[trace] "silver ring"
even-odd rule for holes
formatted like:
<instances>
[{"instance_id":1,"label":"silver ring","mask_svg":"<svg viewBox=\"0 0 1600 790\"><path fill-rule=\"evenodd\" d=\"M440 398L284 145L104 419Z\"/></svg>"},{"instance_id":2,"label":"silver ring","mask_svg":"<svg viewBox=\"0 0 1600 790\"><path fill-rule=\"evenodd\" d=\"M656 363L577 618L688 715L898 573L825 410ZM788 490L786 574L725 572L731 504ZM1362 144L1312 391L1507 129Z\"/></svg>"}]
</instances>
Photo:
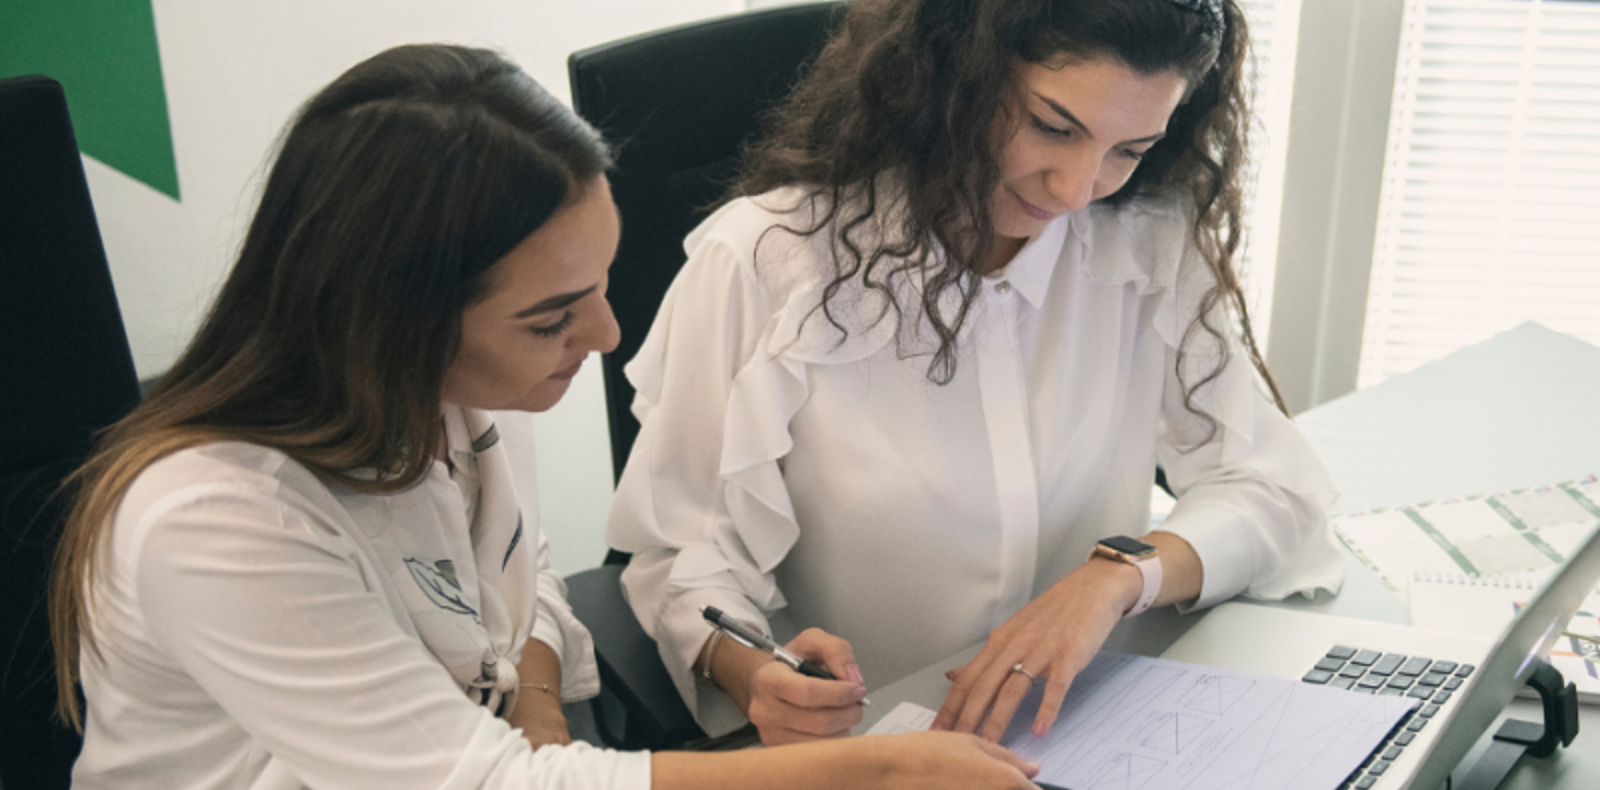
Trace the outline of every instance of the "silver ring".
<instances>
[{"instance_id":1,"label":"silver ring","mask_svg":"<svg viewBox=\"0 0 1600 790\"><path fill-rule=\"evenodd\" d=\"M1032 672L1028 671L1022 663L1018 661L1010 670L1011 673L1019 673L1025 676L1029 679L1031 685L1036 684L1037 678Z\"/></svg>"}]
</instances>

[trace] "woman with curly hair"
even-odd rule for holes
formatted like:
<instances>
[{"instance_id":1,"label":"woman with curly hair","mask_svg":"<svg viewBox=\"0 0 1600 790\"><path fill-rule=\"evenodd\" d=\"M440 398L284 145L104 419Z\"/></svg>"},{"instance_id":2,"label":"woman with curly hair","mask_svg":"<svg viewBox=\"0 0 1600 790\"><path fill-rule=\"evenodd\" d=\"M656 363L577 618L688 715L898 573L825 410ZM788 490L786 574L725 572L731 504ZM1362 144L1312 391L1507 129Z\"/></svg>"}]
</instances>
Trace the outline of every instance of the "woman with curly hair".
<instances>
[{"instance_id":1,"label":"woman with curly hair","mask_svg":"<svg viewBox=\"0 0 1600 790\"><path fill-rule=\"evenodd\" d=\"M543 411L559 401L588 354L615 347L618 327L604 296L620 227L605 175L611 153L597 134L514 65L492 52L449 45L393 48L355 66L309 100L286 132L236 263L198 334L152 396L111 429L76 479L76 502L58 551L51 607L62 713L86 732L73 777L76 788L518 788L965 788L1021 789L1037 768L971 735L931 733L723 754L622 754L570 741L560 702L594 695L599 682L588 631L571 615L532 511L523 514L504 448L490 410Z\"/></svg>"},{"instance_id":2,"label":"woman with curly hair","mask_svg":"<svg viewBox=\"0 0 1600 790\"><path fill-rule=\"evenodd\" d=\"M835 36L751 150L732 198L687 238L688 257L630 373L642 424L607 527L610 545L635 554L623 580L634 607L702 723L715 732L749 718L769 743L841 734L859 719L863 672L886 683L986 638L978 657L956 670L935 726L998 738L1032 685L1045 685L1035 732L1050 728L1068 687L1120 619L1159 605L1205 607L1240 593L1270 599L1339 586L1341 566L1326 525L1333 489L1318 460L1286 415L1257 349L1237 275L1247 128L1245 20L1235 0L856 0ZM840 677L832 682L801 676L707 630L697 610L708 604L763 626L777 609L808 630L798 645ZM1170 518L1149 535L1151 485L1158 466L1178 498Z\"/></svg>"}]
</instances>

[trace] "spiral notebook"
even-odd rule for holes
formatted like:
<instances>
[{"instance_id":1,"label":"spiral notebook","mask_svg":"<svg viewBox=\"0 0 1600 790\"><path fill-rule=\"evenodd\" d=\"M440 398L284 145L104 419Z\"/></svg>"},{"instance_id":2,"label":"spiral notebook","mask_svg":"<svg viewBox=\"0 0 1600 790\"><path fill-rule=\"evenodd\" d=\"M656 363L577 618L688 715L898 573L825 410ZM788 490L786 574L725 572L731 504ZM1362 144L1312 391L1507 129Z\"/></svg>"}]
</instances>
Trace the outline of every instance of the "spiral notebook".
<instances>
[{"instance_id":1,"label":"spiral notebook","mask_svg":"<svg viewBox=\"0 0 1600 790\"><path fill-rule=\"evenodd\" d=\"M1472 577L1462 573L1418 571L1410 579L1409 594L1413 625L1419 628L1492 638L1508 623L1522 605L1537 592L1544 582L1545 573L1495 577ZM1600 639L1600 586L1589 595L1549 657L1550 663L1569 681L1576 685L1582 704L1600 704L1600 645L1583 637Z\"/></svg>"}]
</instances>

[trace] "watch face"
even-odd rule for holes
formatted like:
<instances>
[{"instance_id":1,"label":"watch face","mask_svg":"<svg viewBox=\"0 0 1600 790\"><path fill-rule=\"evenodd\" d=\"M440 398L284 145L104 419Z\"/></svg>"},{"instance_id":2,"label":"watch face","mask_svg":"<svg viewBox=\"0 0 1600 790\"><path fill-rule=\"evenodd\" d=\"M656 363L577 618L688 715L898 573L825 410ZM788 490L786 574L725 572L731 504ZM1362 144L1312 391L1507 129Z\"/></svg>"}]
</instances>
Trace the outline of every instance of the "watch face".
<instances>
[{"instance_id":1,"label":"watch face","mask_svg":"<svg viewBox=\"0 0 1600 790\"><path fill-rule=\"evenodd\" d=\"M1132 556L1138 557L1155 551L1155 547L1126 536L1115 536L1098 541L1100 544L1119 552Z\"/></svg>"}]
</instances>

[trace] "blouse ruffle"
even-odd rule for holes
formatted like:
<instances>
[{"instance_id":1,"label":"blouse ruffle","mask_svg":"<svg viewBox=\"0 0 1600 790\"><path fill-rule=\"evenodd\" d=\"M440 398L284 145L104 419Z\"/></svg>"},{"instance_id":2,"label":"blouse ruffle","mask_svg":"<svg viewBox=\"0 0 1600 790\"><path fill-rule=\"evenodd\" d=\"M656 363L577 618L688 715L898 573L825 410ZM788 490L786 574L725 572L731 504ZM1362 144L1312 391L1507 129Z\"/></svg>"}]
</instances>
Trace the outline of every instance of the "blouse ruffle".
<instances>
[{"instance_id":1,"label":"blouse ruffle","mask_svg":"<svg viewBox=\"0 0 1600 790\"><path fill-rule=\"evenodd\" d=\"M1165 425L1169 445L1180 450L1157 454L1179 501L1166 527L1181 534L1186 510L1227 506L1204 495L1185 503L1184 496L1199 483L1224 476L1232 480L1267 480L1302 499L1297 509L1303 517L1323 521L1337 499L1337 491L1314 452L1303 442L1259 442L1256 437L1264 410L1242 398L1228 398L1225 394L1252 390L1271 398L1236 335L1234 319L1220 302L1210 313L1212 326L1225 334L1221 341L1198 327L1183 348L1186 333L1216 279L1192 242L1187 201L1148 200L1117 208L1097 204L1072 222L1074 234L1067 243L1078 243L1085 254L1076 255L1089 279L1105 285L1131 285L1141 297L1153 300L1152 327L1175 359L1182 348L1183 381L1190 387L1212 373L1225 350L1228 359L1215 379L1194 390L1193 405L1216 421L1217 435L1209 437L1211 425L1198 416L1182 425ZM1300 548L1284 557L1278 572L1265 579L1254 572L1246 589L1213 589L1209 583L1194 607L1206 607L1239 593L1277 601L1296 593L1311 595L1319 588L1337 592L1342 582L1342 563L1331 541ZM1258 568L1265 558L1251 558L1250 566Z\"/></svg>"},{"instance_id":2,"label":"blouse ruffle","mask_svg":"<svg viewBox=\"0 0 1600 790\"><path fill-rule=\"evenodd\" d=\"M795 445L788 426L809 398L808 365L844 365L868 359L893 341L900 323L892 312L884 313L882 297L854 282L843 287L833 303L850 309L834 314L850 331L842 335L817 308L832 274L819 266L800 267L795 264L827 261L825 232L806 237L778 229L764 235L757 250L738 250L745 275L759 280L771 303L777 303L758 338L755 355L734 375L725 415L720 476L726 485L724 496L742 550L731 555L716 544L701 544L680 550L667 580L675 587L694 588L697 580L729 571L754 603L768 613L787 604L771 574L799 539L800 529L779 462ZM775 211L789 228L810 228L815 207L796 190L784 190L759 199L733 201L715 213L685 240L685 252L691 257L730 216L754 212L756 220L770 225ZM666 333L652 332L625 371L638 392L632 410L642 425L661 393L666 347ZM748 557L750 565L732 562L730 556Z\"/></svg>"},{"instance_id":3,"label":"blouse ruffle","mask_svg":"<svg viewBox=\"0 0 1600 790\"><path fill-rule=\"evenodd\" d=\"M613 514L611 540L669 546L675 553L664 570L664 586L680 594L679 604L712 594L682 595L694 590L736 584L754 607L767 614L787 605L772 573L799 541L800 527L783 472L783 460L796 446L790 427L811 397L810 366L857 364L878 354L893 341L926 342L901 333L922 332L920 315L883 312L881 296L855 281L844 285L831 302L832 317L850 330L844 335L816 308L832 275L828 230L806 237L771 228L774 223L811 228L815 208L795 189L731 202L701 224L684 242L694 268L731 292L736 308L761 322L759 334L732 371L724 410L718 472L727 519L719 519L708 540L681 541L667 534L651 515L641 515L648 527ZM1216 437L1202 445L1210 425L1198 417L1163 426L1168 442L1193 452L1157 452L1181 501L1166 526L1194 544L1205 565L1242 565L1249 570L1217 584L1209 572L1198 606L1208 606L1240 592L1271 599L1339 585L1342 564L1324 529L1306 529L1274 540L1267 556L1240 556L1236 517L1225 494L1255 487L1310 525L1323 525L1335 491L1305 442L1258 443L1259 431L1284 429L1260 424L1272 411L1228 394L1262 389L1248 358L1228 341L1229 360L1218 378L1196 391L1193 402L1216 420ZM1168 352L1169 370L1176 361L1189 320L1214 280L1190 242L1186 203L1147 201L1115 208L1099 205L1057 220L1069 225L1060 266L1074 260L1095 284L1132 286ZM637 393L632 411L644 426L662 395L674 309L682 309L674 285L646 342L625 370ZM700 645L664 643L663 653L688 704L706 725L708 709L689 670ZM1203 331L1190 339L1183 358L1186 382L1197 382L1213 369L1224 348ZM669 600L634 603L652 633L672 632L661 619L680 619L662 610ZM897 283L901 305L920 304L915 283ZM1232 338L1232 320L1218 307L1214 324ZM1320 547L1301 545L1301 535L1322 536ZM619 506L648 507L647 499ZM1176 410L1164 408L1168 424Z\"/></svg>"}]
</instances>

